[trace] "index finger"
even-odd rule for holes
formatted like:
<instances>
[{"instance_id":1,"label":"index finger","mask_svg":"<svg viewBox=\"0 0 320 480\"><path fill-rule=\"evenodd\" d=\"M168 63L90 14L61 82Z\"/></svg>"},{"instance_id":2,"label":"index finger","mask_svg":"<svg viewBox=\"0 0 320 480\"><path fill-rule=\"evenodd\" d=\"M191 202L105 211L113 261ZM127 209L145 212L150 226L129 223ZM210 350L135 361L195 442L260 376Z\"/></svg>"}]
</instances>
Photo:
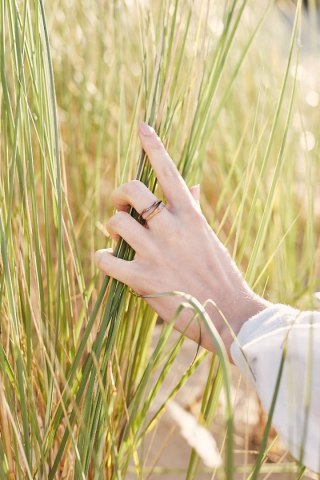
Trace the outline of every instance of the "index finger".
<instances>
[{"instance_id":1,"label":"index finger","mask_svg":"<svg viewBox=\"0 0 320 480\"><path fill-rule=\"evenodd\" d=\"M159 184L167 200L172 206L177 207L189 206L192 201L192 197L188 188L182 177L176 167L153 128L144 123L141 123L139 129L139 134L143 149L144 149L157 176Z\"/></svg>"}]
</instances>

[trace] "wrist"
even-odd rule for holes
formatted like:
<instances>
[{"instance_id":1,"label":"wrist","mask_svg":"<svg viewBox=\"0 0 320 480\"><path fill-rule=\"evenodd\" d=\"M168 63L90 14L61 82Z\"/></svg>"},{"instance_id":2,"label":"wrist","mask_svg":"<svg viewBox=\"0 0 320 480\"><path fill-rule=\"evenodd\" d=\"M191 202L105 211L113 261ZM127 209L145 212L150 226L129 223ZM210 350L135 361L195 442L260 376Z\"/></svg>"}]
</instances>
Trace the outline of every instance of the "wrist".
<instances>
[{"instance_id":1,"label":"wrist","mask_svg":"<svg viewBox=\"0 0 320 480\"><path fill-rule=\"evenodd\" d=\"M225 321L221 331L221 336L229 356L230 354L230 349L231 345L244 323L252 317L256 315L272 305L272 303L257 295L253 291L247 288L236 297L236 302L232 302L231 309L230 308L229 318L226 318L228 325Z\"/></svg>"},{"instance_id":2,"label":"wrist","mask_svg":"<svg viewBox=\"0 0 320 480\"><path fill-rule=\"evenodd\" d=\"M272 305L272 303L257 295L253 291L248 288L245 288L240 291L235 292L234 295L230 295L227 301L221 307L210 304L206 308L219 333L224 344L227 352L230 358L230 349L231 345L244 323L251 318ZM204 347L210 350L215 350L208 335L206 335L202 343Z\"/></svg>"}]
</instances>

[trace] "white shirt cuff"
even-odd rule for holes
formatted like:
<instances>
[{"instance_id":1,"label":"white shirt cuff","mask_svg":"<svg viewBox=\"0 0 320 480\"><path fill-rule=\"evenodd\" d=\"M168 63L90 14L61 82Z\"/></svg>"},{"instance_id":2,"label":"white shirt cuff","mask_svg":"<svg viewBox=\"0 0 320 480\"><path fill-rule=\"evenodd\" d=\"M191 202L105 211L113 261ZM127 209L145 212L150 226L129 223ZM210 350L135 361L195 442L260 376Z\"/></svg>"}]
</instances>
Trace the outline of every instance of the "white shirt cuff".
<instances>
[{"instance_id":1,"label":"white shirt cuff","mask_svg":"<svg viewBox=\"0 0 320 480\"><path fill-rule=\"evenodd\" d=\"M259 396L264 409L268 413L272 404L281 363L283 367L272 418L272 422L286 446L293 456L314 471L320 471L320 312L302 312L286 305L272 305L247 321L242 327L237 337L231 346L231 354L233 361L254 386Z\"/></svg>"}]
</instances>

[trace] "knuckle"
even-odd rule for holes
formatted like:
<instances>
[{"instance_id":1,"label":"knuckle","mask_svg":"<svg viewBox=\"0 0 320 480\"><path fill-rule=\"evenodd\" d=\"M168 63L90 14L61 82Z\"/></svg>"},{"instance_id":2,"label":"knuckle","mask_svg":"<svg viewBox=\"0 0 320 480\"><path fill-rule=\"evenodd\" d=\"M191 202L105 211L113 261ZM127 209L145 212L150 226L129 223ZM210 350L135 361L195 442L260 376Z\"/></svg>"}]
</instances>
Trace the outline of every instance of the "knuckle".
<instances>
[{"instance_id":1,"label":"knuckle","mask_svg":"<svg viewBox=\"0 0 320 480\"><path fill-rule=\"evenodd\" d=\"M143 190L145 186L144 185L140 180L135 179L131 181L129 185L130 193L133 194L137 194L137 193L142 191Z\"/></svg>"},{"instance_id":2,"label":"knuckle","mask_svg":"<svg viewBox=\"0 0 320 480\"><path fill-rule=\"evenodd\" d=\"M135 189L141 189L141 188L144 184L139 180L137 179L135 179L130 182L131 186Z\"/></svg>"},{"instance_id":3,"label":"knuckle","mask_svg":"<svg viewBox=\"0 0 320 480\"><path fill-rule=\"evenodd\" d=\"M143 184L140 180L135 179L122 185L122 193L123 193L125 197L130 197L136 192L141 191Z\"/></svg>"},{"instance_id":4,"label":"knuckle","mask_svg":"<svg viewBox=\"0 0 320 480\"><path fill-rule=\"evenodd\" d=\"M180 212L182 216L182 220L183 222L187 221L188 223L192 223L192 225L196 225L198 226L202 225L205 220L205 219L201 211L196 206L192 205L186 205L185 207L180 210Z\"/></svg>"},{"instance_id":5,"label":"knuckle","mask_svg":"<svg viewBox=\"0 0 320 480\"><path fill-rule=\"evenodd\" d=\"M160 151L160 152L164 151L164 147L162 143L162 142L158 136L156 137L152 137L154 138L150 139L150 147L155 151Z\"/></svg>"},{"instance_id":6,"label":"knuckle","mask_svg":"<svg viewBox=\"0 0 320 480\"><path fill-rule=\"evenodd\" d=\"M177 177L177 172L174 166L172 164L170 159L170 163L169 160L166 164L162 166L161 171L161 175L164 181L171 185L172 183L176 181Z\"/></svg>"},{"instance_id":7,"label":"knuckle","mask_svg":"<svg viewBox=\"0 0 320 480\"><path fill-rule=\"evenodd\" d=\"M168 154L166 152L165 157L167 158L167 162L162 168L162 175L167 178L171 178L176 176L176 172L171 160Z\"/></svg>"}]
</instances>

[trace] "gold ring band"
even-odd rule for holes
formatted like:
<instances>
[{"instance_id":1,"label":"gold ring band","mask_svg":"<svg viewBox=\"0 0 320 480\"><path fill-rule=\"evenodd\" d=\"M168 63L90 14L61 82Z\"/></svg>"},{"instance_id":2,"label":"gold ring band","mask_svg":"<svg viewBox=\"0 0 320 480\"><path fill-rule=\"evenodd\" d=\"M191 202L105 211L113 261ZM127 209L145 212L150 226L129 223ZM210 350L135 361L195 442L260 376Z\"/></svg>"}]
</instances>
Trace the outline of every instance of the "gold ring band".
<instances>
[{"instance_id":1,"label":"gold ring band","mask_svg":"<svg viewBox=\"0 0 320 480\"><path fill-rule=\"evenodd\" d=\"M140 219L146 220L146 217L144 217L145 214L149 212L151 213L162 203L161 200L156 200L156 201L152 203L149 207L145 208L139 215Z\"/></svg>"},{"instance_id":2,"label":"gold ring band","mask_svg":"<svg viewBox=\"0 0 320 480\"><path fill-rule=\"evenodd\" d=\"M148 228L147 226L147 222L161 211L165 206L165 204L160 200L156 200L156 201L152 203L149 207L145 208L140 214L138 220L144 225ZM149 215L145 216L143 216L147 213Z\"/></svg>"},{"instance_id":3,"label":"gold ring band","mask_svg":"<svg viewBox=\"0 0 320 480\"><path fill-rule=\"evenodd\" d=\"M161 200L159 204L145 219L146 224L149 221L162 210L165 206L165 205Z\"/></svg>"}]
</instances>

